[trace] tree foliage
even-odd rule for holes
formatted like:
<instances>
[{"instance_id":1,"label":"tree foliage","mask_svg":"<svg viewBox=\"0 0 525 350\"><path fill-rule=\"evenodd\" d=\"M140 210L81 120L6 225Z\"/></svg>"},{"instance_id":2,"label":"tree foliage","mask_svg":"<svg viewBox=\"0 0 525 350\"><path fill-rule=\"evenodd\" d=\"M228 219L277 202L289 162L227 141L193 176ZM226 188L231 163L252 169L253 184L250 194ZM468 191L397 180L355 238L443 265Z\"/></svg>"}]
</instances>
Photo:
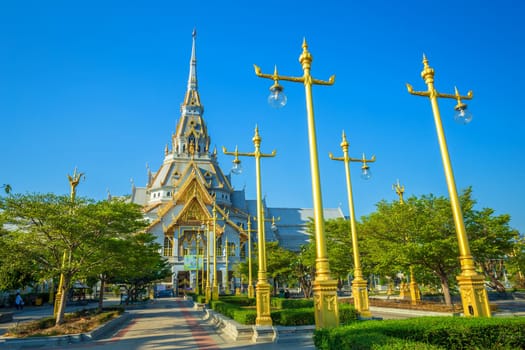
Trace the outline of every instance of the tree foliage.
<instances>
[{"instance_id":1,"label":"tree foliage","mask_svg":"<svg viewBox=\"0 0 525 350\"><path fill-rule=\"evenodd\" d=\"M2 233L0 244L3 260L11 263L2 265L3 272L0 280L4 287L12 287L14 283L19 283L18 288L24 287L30 278L36 282L51 279L57 280L59 275L63 276L64 280L57 324L63 321L64 307L69 288L77 279L91 277L94 272L101 273L101 267L111 263L111 269L116 265L115 253L120 253L121 258L131 252L124 248L125 242L136 240L135 234L143 229L145 225L140 208L136 205L117 200L96 202L85 198L77 198L73 201L69 196L60 196L52 194L16 194L0 199L0 208L2 212ZM115 245L121 245L123 249L114 251ZM126 267L133 268L133 264ZM135 255L141 255L135 251Z\"/></svg>"},{"instance_id":2,"label":"tree foliage","mask_svg":"<svg viewBox=\"0 0 525 350\"><path fill-rule=\"evenodd\" d=\"M414 266L418 282L432 283L439 282L447 304L451 304L450 289L457 284L455 277L460 273L458 239L452 216L450 202L447 198L430 195L424 195L420 197L411 197L405 203L380 201L375 212L362 218L362 222L359 228L364 242L363 257L369 272L392 274L403 271L408 271L409 266ZM493 210L485 208L481 210L474 209L476 203L472 196L472 191L469 187L461 193L460 201L471 252L478 265L486 272L491 272L482 267L491 259L502 259L511 252L517 232L509 227L510 216L506 215L495 216Z\"/></svg>"}]
</instances>

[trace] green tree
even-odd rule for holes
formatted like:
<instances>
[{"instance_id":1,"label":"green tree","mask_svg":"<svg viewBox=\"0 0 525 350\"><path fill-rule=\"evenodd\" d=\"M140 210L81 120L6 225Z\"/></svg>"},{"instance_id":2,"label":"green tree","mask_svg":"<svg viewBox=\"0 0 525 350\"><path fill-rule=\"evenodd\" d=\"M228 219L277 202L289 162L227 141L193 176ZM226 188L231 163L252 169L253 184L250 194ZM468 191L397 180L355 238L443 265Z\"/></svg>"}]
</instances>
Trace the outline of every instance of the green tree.
<instances>
[{"instance_id":1,"label":"green tree","mask_svg":"<svg viewBox=\"0 0 525 350\"><path fill-rule=\"evenodd\" d=\"M281 247L278 242L266 242L267 268L268 277L273 278L274 290L274 296L278 291L280 284L292 284L294 280L291 267L290 262L294 260L295 256L294 252Z\"/></svg>"},{"instance_id":2,"label":"green tree","mask_svg":"<svg viewBox=\"0 0 525 350\"><path fill-rule=\"evenodd\" d=\"M365 256L369 264L379 272L384 268L387 275L399 271L407 271L409 265L416 267L418 281L427 283L439 280L446 304L451 305L450 288L456 285L455 276L460 273L458 242L449 200L443 197L436 197L432 195L425 195L420 197L410 197L404 204L383 201L377 204L377 211L363 218L360 227L365 243ZM509 216L494 216L492 209L474 210L476 202L472 198L472 192L469 187L461 193L460 200L472 254L481 267L485 261L502 257L511 252L516 232L508 227Z\"/></svg>"},{"instance_id":3,"label":"green tree","mask_svg":"<svg viewBox=\"0 0 525 350\"><path fill-rule=\"evenodd\" d=\"M127 302L133 302L137 300L139 295L147 290L147 287L153 283L164 279L172 275L171 266L167 260L162 257L159 253L161 246L155 242L155 237L148 233L143 233L135 235L130 239L123 242L125 246L122 250L125 254L121 256L114 272L116 275L112 280L116 283L124 285L128 296Z\"/></svg>"},{"instance_id":4,"label":"green tree","mask_svg":"<svg viewBox=\"0 0 525 350\"><path fill-rule=\"evenodd\" d=\"M325 220L325 242L327 249L327 255L329 259L330 272L333 277L338 279L340 288L342 285L342 281L346 279L353 271L354 267L354 261L351 234L351 228L350 221L342 218ZM316 255L315 246L316 245L313 220L308 223L308 229L311 239L307 247L309 258L314 260L314 270L315 268L315 259ZM360 250L360 254L362 254L362 247L363 241L359 238L361 233L357 227L358 243Z\"/></svg>"},{"instance_id":5,"label":"green tree","mask_svg":"<svg viewBox=\"0 0 525 350\"><path fill-rule=\"evenodd\" d=\"M315 272L315 250L313 245L310 243L302 246L300 250L295 259L291 261L291 265L293 270L293 275L297 280L305 298L310 298L312 295L312 281L314 280Z\"/></svg>"},{"instance_id":6,"label":"green tree","mask_svg":"<svg viewBox=\"0 0 525 350\"><path fill-rule=\"evenodd\" d=\"M486 278L489 282L490 286L500 292L505 292L505 288L500 281L505 270L504 263L513 253L519 237L519 232L510 227L510 215L506 214L496 215L494 210L490 208L484 208L480 210L474 210L472 207L477 203L471 198L472 192L469 187L464 194L466 198L464 206L470 206L463 210L466 228L470 243L472 253Z\"/></svg>"},{"instance_id":7,"label":"green tree","mask_svg":"<svg viewBox=\"0 0 525 350\"><path fill-rule=\"evenodd\" d=\"M515 242L512 253L510 253L506 262L507 271L510 275L510 278L518 288L525 288L525 238L521 235Z\"/></svg>"},{"instance_id":8,"label":"green tree","mask_svg":"<svg viewBox=\"0 0 525 350\"><path fill-rule=\"evenodd\" d=\"M4 219L11 229L1 239L14 249L6 253L9 259L17 258L16 253L32 264L39 279L46 280L62 275L64 279L61 302L56 321L57 325L63 322L65 301L70 287L76 278L88 276L98 266L105 263L106 259L101 249L109 239L117 239L126 240L146 225L138 206L120 201L105 201L97 202L84 198L76 198L74 202L67 196L59 196L52 194L17 194L1 199L0 207L3 211Z\"/></svg>"}]
</instances>

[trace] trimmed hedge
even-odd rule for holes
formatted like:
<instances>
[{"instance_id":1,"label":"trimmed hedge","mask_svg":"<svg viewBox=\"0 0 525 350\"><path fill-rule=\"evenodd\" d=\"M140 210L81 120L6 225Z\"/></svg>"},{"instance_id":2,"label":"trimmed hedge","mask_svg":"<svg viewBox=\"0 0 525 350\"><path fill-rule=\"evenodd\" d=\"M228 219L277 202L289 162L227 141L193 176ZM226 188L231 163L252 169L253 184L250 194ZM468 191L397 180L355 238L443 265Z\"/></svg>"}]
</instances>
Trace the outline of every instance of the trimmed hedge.
<instances>
[{"instance_id":1,"label":"trimmed hedge","mask_svg":"<svg viewBox=\"0 0 525 350\"><path fill-rule=\"evenodd\" d=\"M254 298L250 298L243 296L221 296L220 299L222 301L240 306L255 306L256 304L256 299Z\"/></svg>"},{"instance_id":2,"label":"trimmed hedge","mask_svg":"<svg viewBox=\"0 0 525 350\"><path fill-rule=\"evenodd\" d=\"M196 298L196 302L201 304L205 304L206 302L206 296L204 295L197 295Z\"/></svg>"},{"instance_id":3,"label":"trimmed hedge","mask_svg":"<svg viewBox=\"0 0 525 350\"><path fill-rule=\"evenodd\" d=\"M424 317L401 320L371 321L365 321L346 326L329 329L316 330L314 334L314 343L318 349L337 349L341 350L348 349L521 349L525 348L525 318L469 318L463 317L459 318L443 317Z\"/></svg>"},{"instance_id":4,"label":"trimmed hedge","mask_svg":"<svg viewBox=\"0 0 525 350\"><path fill-rule=\"evenodd\" d=\"M217 312L238 322L242 324L255 324L256 314L256 310L252 309L244 309L237 305L232 303L222 301L222 300L215 301L211 300L210 303L211 308Z\"/></svg>"},{"instance_id":5,"label":"trimmed hedge","mask_svg":"<svg viewBox=\"0 0 525 350\"><path fill-rule=\"evenodd\" d=\"M286 308L271 311L272 324L276 325L289 326L315 325L315 318L312 300L302 300L298 299L294 300L284 299L272 299L271 304L275 309L276 305L289 306ZM217 301L210 301L210 307L217 312L234 320L242 324L251 325L255 324L257 313L256 309L252 308L243 308L247 306L255 306L255 299L251 299L244 297L238 297L233 296L229 297L222 297ZM353 305L345 304L339 304L340 324L347 324L357 321L358 315Z\"/></svg>"},{"instance_id":6,"label":"trimmed hedge","mask_svg":"<svg viewBox=\"0 0 525 350\"><path fill-rule=\"evenodd\" d=\"M271 306L278 309L289 309L308 308L312 308L314 304L312 299L298 299L276 298L271 298Z\"/></svg>"}]
</instances>

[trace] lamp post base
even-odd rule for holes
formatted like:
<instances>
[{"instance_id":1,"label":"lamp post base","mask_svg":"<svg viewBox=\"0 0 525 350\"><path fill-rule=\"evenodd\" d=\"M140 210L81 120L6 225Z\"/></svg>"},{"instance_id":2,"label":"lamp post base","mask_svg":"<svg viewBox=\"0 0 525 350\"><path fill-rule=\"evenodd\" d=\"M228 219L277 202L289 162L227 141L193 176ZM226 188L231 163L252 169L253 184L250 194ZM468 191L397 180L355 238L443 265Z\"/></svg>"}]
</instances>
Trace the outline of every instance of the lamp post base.
<instances>
[{"instance_id":1,"label":"lamp post base","mask_svg":"<svg viewBox=\"0 0 525 350\"><path fill-rule=\"evenodd\" d=\"M256 326L272 326L272 320L270 314L270 287L269 283L265 282L258 282L256 286L256 305L257 309Z\"/></svg>"},{"instance_id":2,"label":"lamp post base","mask_svg":"<svg viewBox=\"0 0 525 350\"><path fill-rule=\"evenodd\" d=\"M211 299L214 300L219 300L219 290L218 286L213 286L212 291Z\"/></svg>"},{"instance_id":3,"label":"lamp post base","mask_svg":"<svg viewBox=\"0 0 525 350\"><path fill-rule=\"evenodd\" d=\"M205 291L205 296L206 302L210 302L209 301L211 298L211 290L210 286L206 286Z\"/></svg>"},{"instance_id":4,"label":"lamp post base","mask_svg":"<svg viewBox=\"0 0 525 350\"><path fill-rule=\"evenodd\" d=\"M361 278L362 279L355 278L352 282L352 293L354 300L354 304L357 311L361 317L368 318L372 316L372 315L369 309L369 301L368 296L367 281Z\"/></svg>"},{"instance_id":5,"label":"lamp post base","mask_svg":"<svg viewBox=\"0 0 525 350\"><path fill-rule=\"evenodd\" d=\"M484 281L483 277L477 274L468 276L462 274L456 277L458 281L462 302L464 312L464 316L471 317L491 317L490 307L488 302L488 298L486 290L484 286Z\"/></svg>"},{"instance_id":6,"label":"lamp post base","mask_svg":"<svg viewBox=\"0 0 525 350\"><path fill-rule=\"evenodd\" d=\"M415 305L421 301L421 296L417 282L410 282L410 288L411 304L414 305Z\"/></svg>"},{"instance_id":7,"label":"lamp post base","mask_svg":"<svg viewBox=\"0 0 525 350\"><path fill-rule=\"evenodd\" d=\"M324 328L333 328L339 326L339 319L337 295L337 280L325 280L323 281L313 280L314 308L316 327L317 329Z\"/></svg>"},{"instance_id":8,"label":"lamp post base","mask_svg":"<svg viewBox=\"0 0 525 350\"><path fill-rule=\"evenodd\" d=\"M248 297L250 298L254 298L255 296L254 290L254 286L250 284L248 287Z\"/></svg>"}]
</instances>

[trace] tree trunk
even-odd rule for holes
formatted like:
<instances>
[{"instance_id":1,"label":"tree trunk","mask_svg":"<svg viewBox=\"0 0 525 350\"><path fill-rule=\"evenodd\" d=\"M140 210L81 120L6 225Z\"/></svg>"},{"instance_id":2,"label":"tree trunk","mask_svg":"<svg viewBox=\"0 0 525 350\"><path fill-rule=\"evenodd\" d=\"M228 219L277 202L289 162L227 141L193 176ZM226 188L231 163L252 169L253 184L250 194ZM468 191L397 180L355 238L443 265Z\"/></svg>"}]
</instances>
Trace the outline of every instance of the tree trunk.
<instances>
[{"instance_id":1,"label":"tree trunk","mask_svg":"<svg viewBox=\"0 0 525 350\"><path fill-rule=\"evenodd\" d=\"M446 306L452 306L451 298L448 280L446 275L440 275L439 278L440 278L442 290Z\"/></svg>"},{"instance_id":2,"label":"tree trunk","mask_svg":"<svg viewBox=\"0 0 525 350\"><path fill-rule=\"evenodd\" d=\"M62 291L59 308L58 307L55 325L59 325L63 323L64 323L64 316L66 307L67 295L69 291L69 287L70 279L64 276Z\"/></svg>"},{"instance_id":3,"label":"tree trunk","mask_svg":"<svg viewBox=\"0 0 525 350\"><path fill-rule=\"evenodd\" d=\"M299 280L301 288L303 292L305 298L310 298L311 294L311 289L312 289L310 280L305 278L300 278Z\"/></svg>"},{"instance_id":4,"label":"tree trunk","mask_svg":"<svg viewBox=\"0 0 525 350\"><path fill-rule=\"evenodd\" d=\"M503 285L494 274L495 273L491 273L486 265L487 264L481 264L484 274L487 278L488 276L490 280L490 285L491 287L496 289L499 293L503 293L507 291Z\"/></svg>"},{"instance_id":5,"label":"tree trunk","mask_svg":"<svg viewBox=\"0 0 525 350\"><path fill-rule=\"evenodd\" d=\"M99 298L98 305L98 312L101 312L103 308L103 302L105 283L105 276L103 275L101 275L100 282Z\"/></svg>"}]
</instances>

